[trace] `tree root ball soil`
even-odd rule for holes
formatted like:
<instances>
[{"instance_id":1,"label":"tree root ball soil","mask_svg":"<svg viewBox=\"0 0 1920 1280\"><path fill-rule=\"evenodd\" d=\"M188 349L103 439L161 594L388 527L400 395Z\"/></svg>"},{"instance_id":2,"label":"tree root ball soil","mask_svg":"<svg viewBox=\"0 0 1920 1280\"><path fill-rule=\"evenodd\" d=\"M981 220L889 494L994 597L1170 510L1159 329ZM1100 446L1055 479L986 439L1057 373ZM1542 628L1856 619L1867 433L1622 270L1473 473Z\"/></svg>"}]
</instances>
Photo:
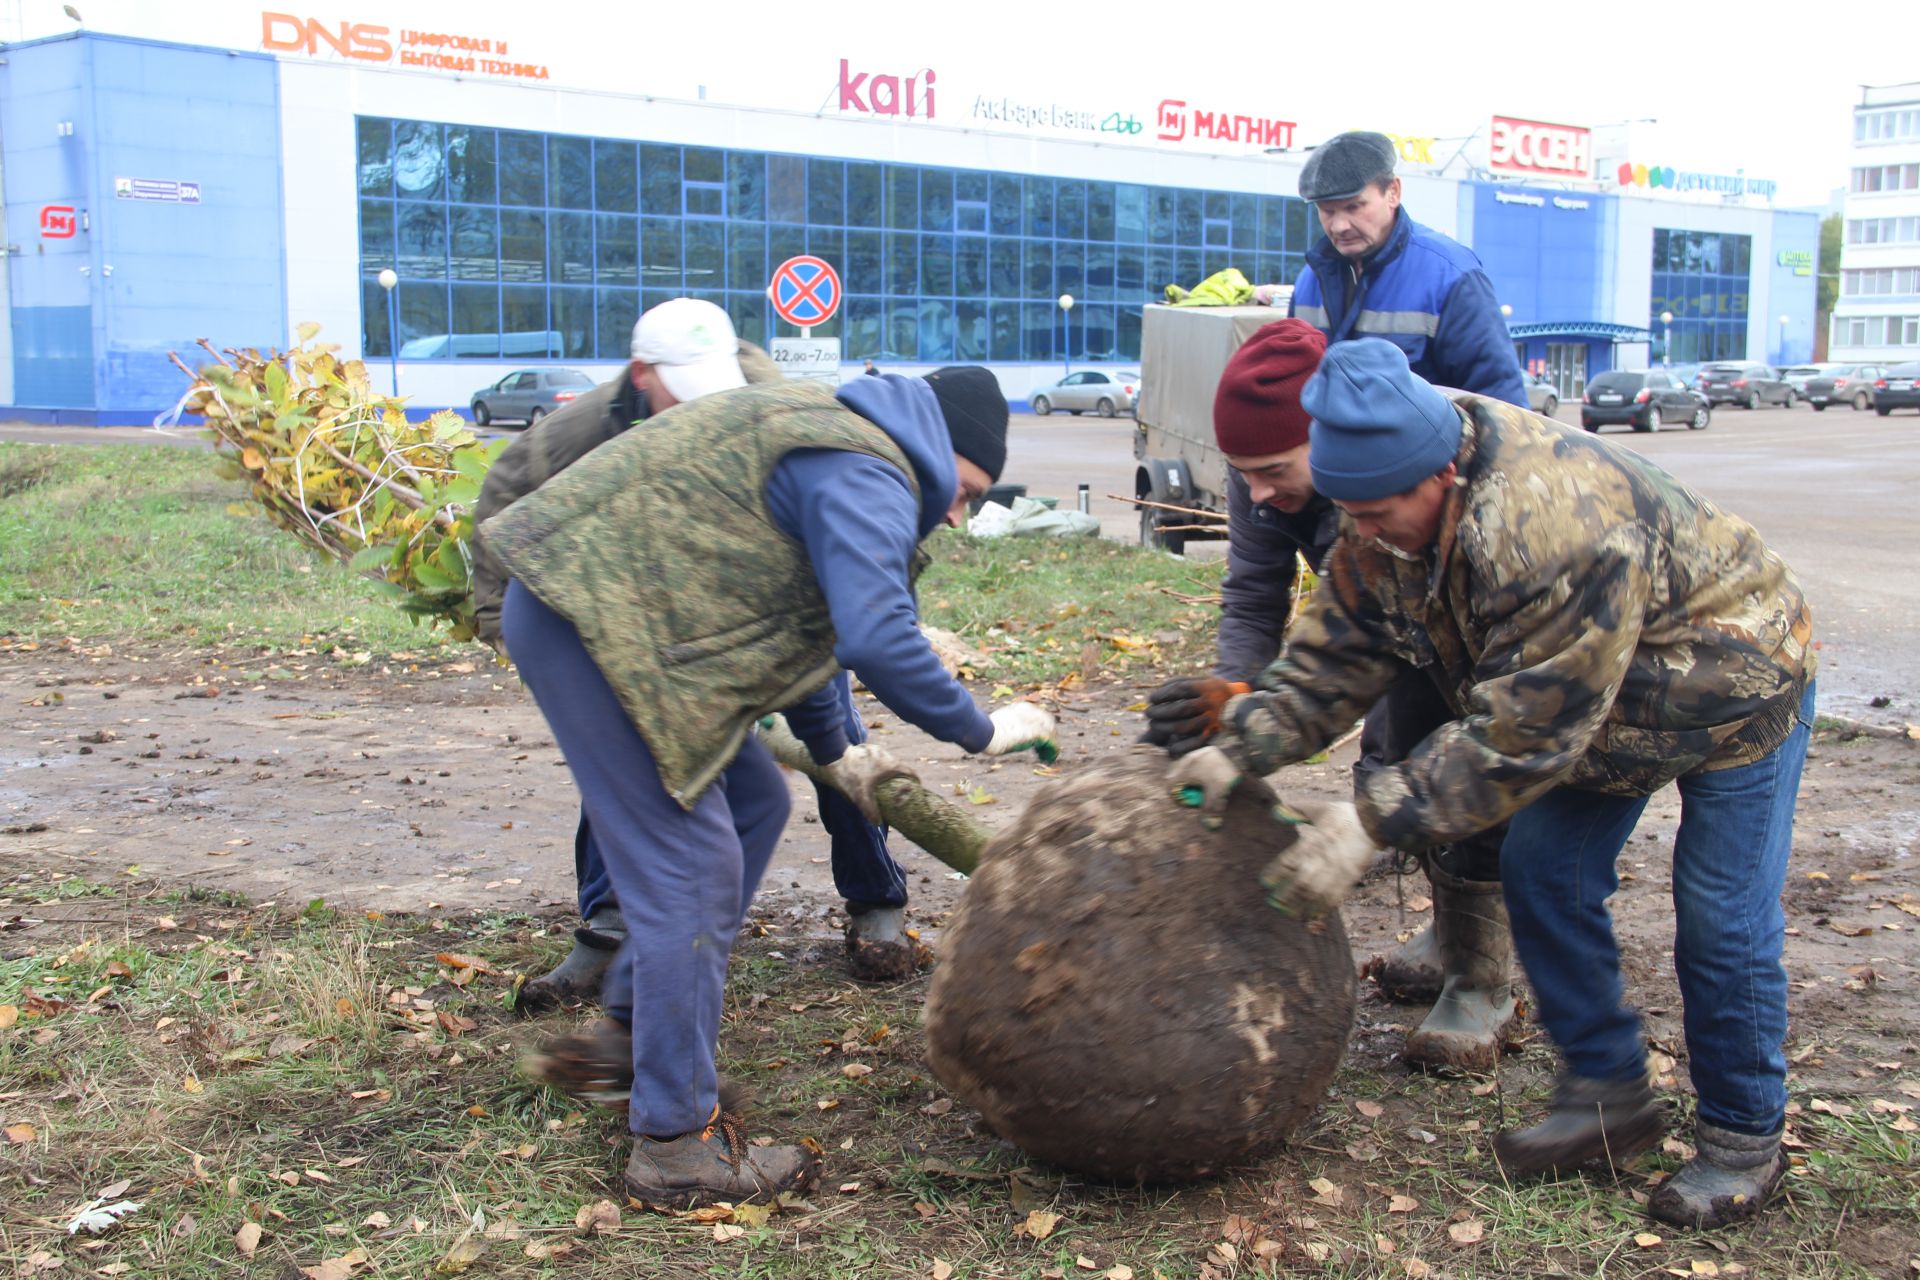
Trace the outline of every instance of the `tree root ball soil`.
<instances>
[{"instance_id":1,"label":"tree root ball soil","mask_svg":"<svg viewBox=\"0 0 1920 1280\"><path fill-rule=\"evenodd\" d=\"M1284 918L1267 905L1257 875L1293 837L1248 786L1238 791L1221 830L1211 831L1170 795L1165 755L1141 750L1097 764L1040 792L1017 822L994 838L945 932L925 1011L930 1062L935 1075L995 1131L1037 1158L1121 1184L1190 1180L1254 1162L1283 1142L1318 1102L1341 1061L1353 1019L1356 979L1345 931L1337 915L1310 925Z\"/></svg>"}]
</instances>

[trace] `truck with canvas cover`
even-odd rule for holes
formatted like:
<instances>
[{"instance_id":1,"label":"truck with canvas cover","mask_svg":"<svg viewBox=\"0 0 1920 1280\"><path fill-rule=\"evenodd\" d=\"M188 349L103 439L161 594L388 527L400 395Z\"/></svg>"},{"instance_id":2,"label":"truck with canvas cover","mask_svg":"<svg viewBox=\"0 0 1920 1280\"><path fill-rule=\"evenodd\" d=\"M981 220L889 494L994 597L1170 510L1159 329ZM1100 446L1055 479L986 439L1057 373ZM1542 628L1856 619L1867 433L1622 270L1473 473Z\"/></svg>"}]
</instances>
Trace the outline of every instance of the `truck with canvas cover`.
<instances>
[{"instance_id":1,"label":"truck with canvas cover","mask_svg":"<svg viewBox=\"0 0 1920 1280\"><path fill-rule=\"evenodd\" d=\"M1136 459L1135 496L1141 501L1218 515L1218 520L1147 506L1139 507L1141 544L1180 553L1189 539L1226 537L1226 464L1213 436L1212 413L1216 387L1229 358L1260 328L1285 317L1290 288L1280 289L1273 305L1205 306L1147 305L1143 313L1140 392L1135 413L1134 455Z\"/></svg>"}]
</instances>

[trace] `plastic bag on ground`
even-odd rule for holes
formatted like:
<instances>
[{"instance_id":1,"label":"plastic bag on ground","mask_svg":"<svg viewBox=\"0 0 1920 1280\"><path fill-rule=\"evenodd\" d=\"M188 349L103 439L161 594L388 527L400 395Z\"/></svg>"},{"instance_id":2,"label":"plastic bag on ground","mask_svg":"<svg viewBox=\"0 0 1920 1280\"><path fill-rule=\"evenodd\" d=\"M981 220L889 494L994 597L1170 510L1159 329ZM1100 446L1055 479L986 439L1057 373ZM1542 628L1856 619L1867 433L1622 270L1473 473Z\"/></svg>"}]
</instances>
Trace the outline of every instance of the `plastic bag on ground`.
<instances>
[{"instance_id":1,"label":"plastic bag on ground","mask_svg":"<svg viewBox=\"0 0 1920 1280\"><path fill-rule=\"evenodd\" d=\"M1013 536L1046 537L1069 537L1098 536L1100 527L1098 519L1086 513L1056 510L1045 503L1029 497L1017 497L1010 509L987 503L969 524L969 531L980 537ZM983 521L990 511L996 513L990 520Z\"/></svg>"}]
</instances>

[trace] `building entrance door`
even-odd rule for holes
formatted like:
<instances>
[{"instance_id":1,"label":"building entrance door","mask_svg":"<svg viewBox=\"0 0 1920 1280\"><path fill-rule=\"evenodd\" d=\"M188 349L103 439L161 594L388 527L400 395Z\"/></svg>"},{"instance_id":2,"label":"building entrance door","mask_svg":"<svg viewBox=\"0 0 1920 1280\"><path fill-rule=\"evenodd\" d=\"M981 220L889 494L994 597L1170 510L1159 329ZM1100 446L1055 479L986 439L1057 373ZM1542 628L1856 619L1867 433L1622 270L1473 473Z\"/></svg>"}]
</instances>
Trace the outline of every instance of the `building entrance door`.
<instances>
[{"instance_id":1,"label":"building entrance door","mask_svg":"<svg viewBox=\"0 0 1920 1280\"><path fill-rule=\"evenodd\" d=\"M1583 343L1547 343L1548 380L1554 384L1562 401L1578 401L1583 397L1587 378L1587 345Z\"/></svg>"}]
</instances>

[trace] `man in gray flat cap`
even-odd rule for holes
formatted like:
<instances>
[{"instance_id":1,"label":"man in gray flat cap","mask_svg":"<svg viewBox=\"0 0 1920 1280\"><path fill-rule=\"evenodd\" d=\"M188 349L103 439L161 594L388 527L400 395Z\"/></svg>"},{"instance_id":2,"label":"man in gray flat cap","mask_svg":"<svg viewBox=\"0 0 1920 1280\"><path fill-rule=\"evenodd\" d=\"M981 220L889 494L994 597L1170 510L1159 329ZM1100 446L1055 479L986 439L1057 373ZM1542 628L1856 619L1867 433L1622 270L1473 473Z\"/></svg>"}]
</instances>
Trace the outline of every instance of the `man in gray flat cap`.
<instances>
[{"instance_id":1,"label":"man in gray flat cap","mask_svg":"<svg viewBox=\"0 0 1920 1280\"><path fill-rule=\"evenodd\" d=\"M1310 250L1292 298L1292 314L1322 329L1331 344L1357 337L1381 337L1402 348L1414 373L1428 382L1528 406L1521 370L1489 279L1473 250L1414 221L1401 206L1402 184L1394 170L1397 152L1390 138L1375 132L1346 132L1315 148L1300 176L1300 195L1315 205L1325 235Z\"/></svg>"}]
</instances>

